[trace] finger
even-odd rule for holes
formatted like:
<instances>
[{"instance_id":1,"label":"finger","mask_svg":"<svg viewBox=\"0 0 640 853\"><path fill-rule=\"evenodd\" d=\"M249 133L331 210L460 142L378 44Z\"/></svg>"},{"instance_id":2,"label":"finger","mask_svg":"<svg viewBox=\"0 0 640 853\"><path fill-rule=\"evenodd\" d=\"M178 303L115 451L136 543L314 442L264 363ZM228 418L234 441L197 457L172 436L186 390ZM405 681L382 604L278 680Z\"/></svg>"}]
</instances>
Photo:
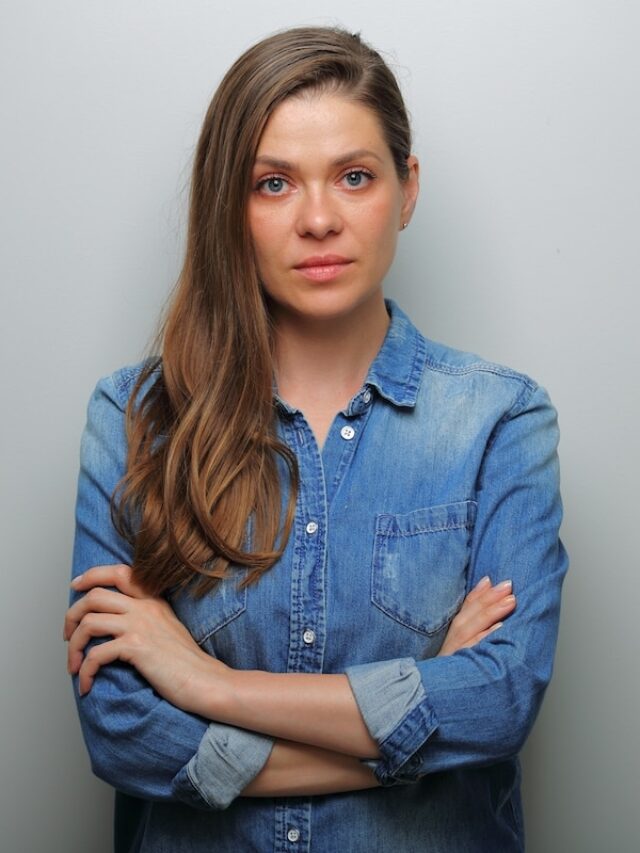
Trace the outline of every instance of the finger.
<instances>
[{"instance_id":1,"label":"finger","mask_svg":"<svg viewBox=\"0 0 640 853\"><path fill-rule=\"evenodd\" d=\"M452 622L453 636L458 644L463 645L470 644L479 633L488 629L495 623L507 617L514 609L516 605L516 599L513 594L505 595L500 599L489 603L477 602L472 604L465 611L461 610Z\"/></svg>"},{"instance_id":2,"label":"finger","mask_svg":"<svg viewBox=\"0 0 640 853\"><path fill-rule=\"evenodd\" d=\"M77 672L85 657L84 650L91 640L96 637L118 637L123 633L122 617L111 614L98 614L90 613L81 621L70 640L67 652L67 663L69 674Z\"/></svg>"},{"instance_id":3,"label":"finger","mask_svg":"<svg viewBox=\"0 0 640 853\"><path fill-rule=\"evenodd\" d=\"M468 616L487 607L511 594L512 590L512 583L509 579L494 586L485 584L481 588L478 584L475 589L467 596L459 612Z\"/></svg>"},{"instance_id":4,"label":"finger","mask_svg":"<svg viewBox=\"0 0 640 853\"><path fill-rule=\"evenodd\" d=\"M480 609L476 610L464 620L465 632L474 635L481 631L487 630L496 622L504 618L514 610L516 605L516 598L513 594L509 594L498 600Z\"/></svg>"},{"instance_id":5,"label":"finger","mask_svg":"<svg viewBox=\"0 0 640 853\"><path fill-rule=\"evenodd\" d=\"M93 566L81 575L76 576L71 583L72 588L77 591L85 591L95 586L114 587L124 594L139 598L145 597L144 591L134 582L131 567L125 564Z\"/></svg>"},{"instance_id":6,"label":"finger","mask_svg":"<svg viewBox=\"0 0 640 853\"><path fill-rule=\"evenodd\" d=\"M512 580L506 580L489 587L484 587L475 598L475 601L481 604L487 604L498 600L512 593Z\"/></svg>"},{"instance_id":7,"label":"finger","mask_svg":"<svg viewBox=\"0 0 640 853\"><path fill-rule=\"evenodd\" d=\"M122 613L128 610L130 596L101 587L95 587L70 607L65 615L63 635L65 640L69 640L80 622L88 612L99 612Z\"/></svg>"},{"instance_id":8,"label":"finger","mask_svg":"<svg viewBox=\"0 0 640 853\"><path fill-rule=\"evenodd\" d=\"M510 594L494 604L490 609L493 612L501 611L504 613L510 613L515 609L517 602L516 595Z\"/></svg>"},{"instance_id":9,"label":"finger","mask_svg":"<svg viewBox=\"0 0 640 853\"><path fill-rule=\"evenodd\" d=\"M497 600L512 593L513 589L513 582L509 579L501 582L492 587L492 589L487 591L483 597L489 600Z\"/></svg>"},{"instance_id":10,"label":"finger","mask_svg":"<svg viewBox=\"0 0 640 853\"><path fill-rule=\"evenodd\" d=\"M492 587L489 576L484 576L466 596L465 602L471 602L477 599L477 598Z\"/></svg>"},{"instance_id":11,"label":"finger","mask_svg":"<svg viewBox=\"0 0 640 853\"><path fill-rule=\"evenodd\" d=\"M91 647L86 655L78 671L79 679L79 695L82 696L89 692L93 684L96 675L101 667L107 664L119 659L120 653L120 647L117 639Z\"/></svg>"}]
</instances>

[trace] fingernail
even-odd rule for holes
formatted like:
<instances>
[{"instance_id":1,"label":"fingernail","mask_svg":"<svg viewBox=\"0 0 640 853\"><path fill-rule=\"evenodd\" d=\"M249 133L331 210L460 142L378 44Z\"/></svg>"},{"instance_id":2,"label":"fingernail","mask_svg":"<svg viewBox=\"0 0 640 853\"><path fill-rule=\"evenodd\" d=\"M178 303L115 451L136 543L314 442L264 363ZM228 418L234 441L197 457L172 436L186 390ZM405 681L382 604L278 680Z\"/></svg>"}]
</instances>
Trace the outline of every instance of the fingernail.
<instances>
[{"instance_id":1,"label":"fingernail","mask_svg":"<svg viewBox=\"0 0 640 853\"><path fill-rule=\"evenodd\" d=\"M504 623L500 622L499 622L492 626L491 631L494 631L498 629L503 626Z\"/></svg>"},{"instance_id":2,"label":"fingernail","mask_svg":"<svg viewBox=\"0 0 640 853\"><path fill-rule=\"evenodd\" d=\"M490 579L489 576L485 576L477 583L476 588L477 589L485 587L490 583Z\"/></svg>"},{"instance_id":3,"label":"fingernail","mask_svg":"<svg viewBox=\"0 0 640 853\"><path fill-rule=\"evenodd\" d=\"M512 586L512 581L510 580L507 580L503 581L497 585L499 589L510 589Z\"/></svg>"},{"instance_id":4,"label":"fingernail","mask_svg":"<svg viewBox=\"0 0 640 853\"><path fill-rule=\"evenodd\" d=\"M499 606L506 607L510 607L514 605L515 603L515 596L511 595L509 595L504 598L499 604Z\"/></svg>"},{"instance_id":5,"label":"fingernail","mask_svg":"<svg viewBox=\"0 0 640 853\"><path fill-rule=\"evenodd\" d=\"M82 579L83 575L81 574L72 579L70 586L75 587L79 584Z\"/></svg>"}]
</instances>

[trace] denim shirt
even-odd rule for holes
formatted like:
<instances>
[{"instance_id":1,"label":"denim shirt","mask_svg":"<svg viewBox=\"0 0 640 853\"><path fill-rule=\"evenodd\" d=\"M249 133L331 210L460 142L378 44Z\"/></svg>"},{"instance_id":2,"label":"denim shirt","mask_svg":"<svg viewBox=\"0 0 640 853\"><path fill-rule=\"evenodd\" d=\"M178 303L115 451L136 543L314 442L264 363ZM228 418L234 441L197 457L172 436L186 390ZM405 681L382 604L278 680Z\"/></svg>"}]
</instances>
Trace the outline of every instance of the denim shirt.
<instances>
[{"instance_id":1,"label":"denim shirt","mask_svg":"<svg viewBox=\"0 0 640 853\"><path fill-rule=\"evenodd\" d=\"M169 597L176 613L202 648L234 668L280 672L345 673L368 730L379 746L380 758L369 761L380 787L330 795L253 798L238 796L268 760L273 738L189 714L164 701L132 667L118 662L102 668L89 694L76 700L93 771L116 788L116 850L188 853L254 851L281 853L368 853L393 850L438 853L506 853L524 850L518 753L530 731L551 675L566 555L557 535L561 519L555 412L545 391L525 375L425 339L392 301L387 303L392 322L361 389L335 418L321 452L303 413L276 398L280 435L297 456L301 481L293 530L281 560L254 585L239 591L236 580L247 570L239 568L212 593L197 601L185 593ZM116 534L109 516L109 498L125 467L124 410L141 365L121 369L98 383L90 402L81 451L73 573L77 575L93 565L132 561L131 548ZM436 658L450 622L468 591L486 574L495 583L512 578L518 606L502 627L472 648Z\"/></svg>"}]
</instances>

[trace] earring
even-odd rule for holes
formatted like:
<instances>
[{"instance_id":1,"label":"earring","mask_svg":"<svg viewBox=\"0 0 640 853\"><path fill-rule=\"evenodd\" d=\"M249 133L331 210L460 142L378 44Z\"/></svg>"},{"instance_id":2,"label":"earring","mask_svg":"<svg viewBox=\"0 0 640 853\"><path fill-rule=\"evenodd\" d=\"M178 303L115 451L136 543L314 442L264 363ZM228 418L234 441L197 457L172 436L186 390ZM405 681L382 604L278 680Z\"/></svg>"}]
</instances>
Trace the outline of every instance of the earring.
<instances>
[{"instance_id":1,"label":"earring","mask_svg":"<svg viewBox=\"0 0 640 853\"><path fill-rule=\"evenodd\" d=\"M405 230L407 227L408 226L408 222L404 222L402 225L402 230Z\"/></svg>"}]
</instances>

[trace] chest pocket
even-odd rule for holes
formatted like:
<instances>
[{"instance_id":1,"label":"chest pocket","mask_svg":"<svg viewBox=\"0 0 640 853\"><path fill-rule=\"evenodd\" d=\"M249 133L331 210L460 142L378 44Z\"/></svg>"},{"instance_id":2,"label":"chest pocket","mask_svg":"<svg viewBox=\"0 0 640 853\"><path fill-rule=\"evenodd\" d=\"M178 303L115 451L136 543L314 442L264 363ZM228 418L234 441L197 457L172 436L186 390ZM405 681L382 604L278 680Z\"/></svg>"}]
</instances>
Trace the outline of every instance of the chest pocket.
<instances>
[{"instance_id":1,"label":"chest pocket","mask_svg":"<svg viewBox=\"0 0 640 853\"><path fill-rule=\"evenodd\" d=\"M448 624L459 608L464 598L471 537L477 506L473 500L419 509L403 515L380 514L376 518L376 523L372 570L371 596L373 604L397 622L424 635L435 634Z\"/></svg>"},{"instance_id":2,"label":"chest pocket","mask_svg":"<svg viewBox=\"0 0 640 853\"><path fill-rule=\"evenodd\" d=\"M247 588L240 590L237 586L244 576L246 570L236 569L230 577L222 579L214 589L200 598L196 598L187 591L180 591L170 596L170 602L179 620L186 626L197 643L210 653L215 654L213 641L215 633L241 615L246 609Z\"/></svg>"}]
</instances>

